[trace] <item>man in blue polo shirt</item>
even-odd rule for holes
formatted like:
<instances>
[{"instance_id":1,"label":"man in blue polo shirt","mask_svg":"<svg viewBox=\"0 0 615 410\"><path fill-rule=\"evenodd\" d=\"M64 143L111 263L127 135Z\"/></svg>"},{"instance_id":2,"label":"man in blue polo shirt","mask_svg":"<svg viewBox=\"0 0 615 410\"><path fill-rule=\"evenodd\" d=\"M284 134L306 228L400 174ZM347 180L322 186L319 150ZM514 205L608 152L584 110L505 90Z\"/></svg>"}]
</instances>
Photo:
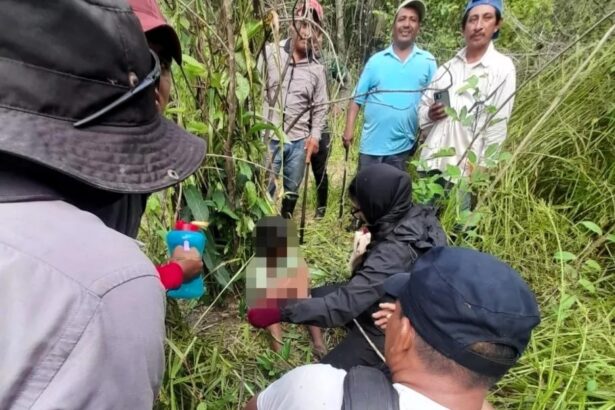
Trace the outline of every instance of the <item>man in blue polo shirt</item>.
<instances>
[{"instance_id":1,"label":"man in blue polo shirt","mask_svg":"<svg viewBox=\"0 0 615 410\"><path fill-rule=\"evenodd\" d=\"M343 137L345 148L352 144L355 121L361 107L365 105L364 122L360 147L359 170L374 163L387 163L405 171L407 162L415 146L418 120L417 109L421 96L420 90L428 86L437 68L435 58L428 52L419 48L414 41L420 29L420 25L425 16L425 4L419 0L406 0L400 5L395 16L392 32L392 45L386 49L377 53L369 59L362 73L354 93L355 99L349 103L346 125Z\"/></svg>"}]
</instances>

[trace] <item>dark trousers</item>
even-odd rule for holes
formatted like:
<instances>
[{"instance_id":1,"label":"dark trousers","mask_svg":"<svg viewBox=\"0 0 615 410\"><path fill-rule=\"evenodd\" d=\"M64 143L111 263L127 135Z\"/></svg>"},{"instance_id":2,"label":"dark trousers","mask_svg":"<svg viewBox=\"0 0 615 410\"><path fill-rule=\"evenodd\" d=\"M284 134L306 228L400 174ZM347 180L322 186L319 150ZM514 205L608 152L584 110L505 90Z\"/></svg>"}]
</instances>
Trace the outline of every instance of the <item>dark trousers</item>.
<instances>
[{"instance_id":1,"label":"dark trousers","mask_svg":"<svg viewBox=\"0 0 615 410\"><path fill-rule=\"evenodd\" d=\"M383 156L379 156L364 154L359 154L358 169L360 171L364 168L374 164L381 163L385 163L393 166L403 171L407 171L408 160L412 156L416 149L417 144L415 144L414 147L407 151L400 153L392 155Z\"/></svg>"},{"instance_id":2,"label":"dark trousers","mask_svg":"<svg viewBox=\"0 0 615 410\"><path fill-rule=\"evenodd\" d=\"M330 134L327 132L322 132L319 144L319 152L311 156L311 166L317 189L317 207L322 208L327 206L328 192L328 185L327 164L330 152Z\"/></svg>"},{"instance_id":3,"label":"dark trousers","mask_svg":"<svg viewBox=\"0 0 615 410\"><path fill-rule=\"evenodd\" d=\"M343 369L347 371L354 366L361 365L379 368L386 374L388 370L386 366L367 341L357 326L351 321L347 326L348 332L342 341L321 359L321 363L328 364L336 368ZM383 355L384 353L384 335L380 330L376 328L368 313L358 316L357 321L364 330L366 334ZM311 289L311 297L322 297L337 290L342 284L334 284Z\"/></svg>"}]
</instances>

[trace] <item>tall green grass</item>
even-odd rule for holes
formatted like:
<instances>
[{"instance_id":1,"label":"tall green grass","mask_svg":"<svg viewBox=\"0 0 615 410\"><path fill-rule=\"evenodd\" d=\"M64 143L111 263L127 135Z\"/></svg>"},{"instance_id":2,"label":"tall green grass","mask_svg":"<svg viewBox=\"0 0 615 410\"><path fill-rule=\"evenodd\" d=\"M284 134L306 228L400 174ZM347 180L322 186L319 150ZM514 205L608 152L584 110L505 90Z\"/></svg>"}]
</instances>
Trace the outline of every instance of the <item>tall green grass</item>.
<instances>
[{"instance_id":1,"label":"tall green grass","mask_svg":"<svg viewBox=\"0 0 615 410\"><path fill-rule=\"evenodd\" d=\"M596 28L590 39L581 42L521 89L517 97L505 149L513 154L511 159L492 172L493 183L479 194L481 219L476 229L477 237L458 237L456 245L473 247L496 255L518 269L535 291L541 307L542 319L521 362L495 387L490 399L499 409L615 409L615 42L612 35L604 36L612 27L605 25ZM158 407L167 409L235 409L281 374L294 366L312 361L308 340L301 327L286 326L286 347L280 355L269 351L265 335L250 328L241 315L240 290L231 287L195 330L191 326L205 308L171 304L168 313L167 369ZM328 215L320 222L309 221L304 253L319 282L343 279L347 274L346 264L352 236L343 229L349 221L348 212L342 220L337 218L343 162L340 138L343 122L341 116L332 122L334 145L329 167L331 182ZM443 213L444 228L451 230L457 221L452 204ZM150 214L148 239L158 240L156 218ZM349 180L356 168L356 151L348 166ZM312 189L309 198L310 211L316 206ZM327 338L334 343L338 333L328 331Z\"/></svg>"}]
</instances>

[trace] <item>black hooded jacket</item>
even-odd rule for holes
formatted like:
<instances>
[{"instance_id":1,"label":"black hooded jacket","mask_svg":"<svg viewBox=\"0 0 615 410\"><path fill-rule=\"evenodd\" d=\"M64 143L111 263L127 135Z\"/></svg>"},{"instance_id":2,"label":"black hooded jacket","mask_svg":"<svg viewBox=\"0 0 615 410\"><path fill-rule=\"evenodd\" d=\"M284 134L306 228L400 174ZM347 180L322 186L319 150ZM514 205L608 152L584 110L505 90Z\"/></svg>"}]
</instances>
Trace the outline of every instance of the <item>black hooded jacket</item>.
<instances>
[{"instance_id":1,"label":"black hooded jacket","mask_svg":"<svg viewBox=\"0 0 615 410\"><path fill-rule=\"evenodd\" d=\"M286 307L282 310L282 320L286 322L318 325L322 327L337 327L342 326L360 316L371 323L368 315L376 311L385 294L381 283L390 276L402 272L408 272L420 255L433 247L446 245L446 237L432 207L411 204L411 183L408 174L386 164L377 164L360 171L350 184L349 191L350 195L359 206L367 221L372 237L362 264L357 267L349 281L334 292L325 296L301 301Z\"/></svg>"}]
</instances>

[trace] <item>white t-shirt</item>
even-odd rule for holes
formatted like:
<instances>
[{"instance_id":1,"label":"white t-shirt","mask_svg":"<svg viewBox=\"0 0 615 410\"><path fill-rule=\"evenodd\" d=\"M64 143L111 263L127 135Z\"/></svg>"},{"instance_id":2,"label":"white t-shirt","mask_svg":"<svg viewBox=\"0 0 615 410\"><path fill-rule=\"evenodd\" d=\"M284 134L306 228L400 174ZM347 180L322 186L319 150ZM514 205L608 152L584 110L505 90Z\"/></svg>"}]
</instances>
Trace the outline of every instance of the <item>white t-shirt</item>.
<instances>
[{"instance_id":1,"label":"white t-shirt","mask_svg":"<svg viewBox=\"0 0 615 410\"><path fill-rule=\"evenodd\" d=\"M273 383L268 388L258 395L257 404L257 410L341 410L343 399L343 387L346 371L324 364L312 364L295 368ZM448 410L442 406L423 395L401 384L393 384L399 395L400 410Z\"/></svg>"}]
</instances>

